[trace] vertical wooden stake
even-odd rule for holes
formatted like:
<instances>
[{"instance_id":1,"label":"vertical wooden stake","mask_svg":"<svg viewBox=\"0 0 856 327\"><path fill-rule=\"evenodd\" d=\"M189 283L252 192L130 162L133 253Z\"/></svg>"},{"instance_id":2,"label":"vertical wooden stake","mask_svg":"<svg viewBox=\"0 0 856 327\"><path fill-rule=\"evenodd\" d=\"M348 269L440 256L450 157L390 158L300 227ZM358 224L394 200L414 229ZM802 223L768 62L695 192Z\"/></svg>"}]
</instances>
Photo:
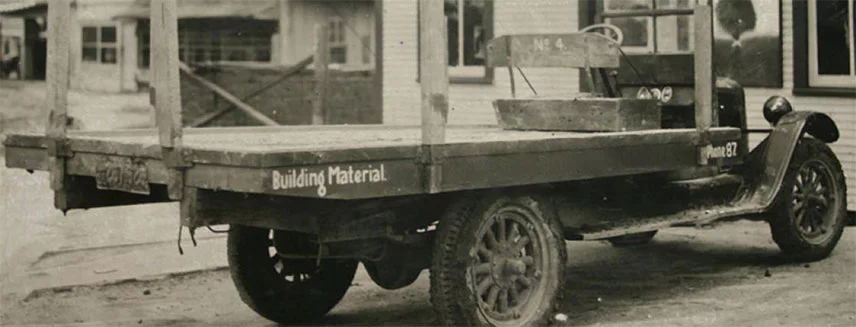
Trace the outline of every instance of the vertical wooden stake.
<instances>
[{"instance_id":1,"label":"vertical wooden stake","mask_svg":"<svg viewBox=\"0 0 856 327\"><path fill-rule=\"evenodd\" d=\"M428 145L445 143L445 126L447 121L448 107L448 75L447 68L448 64L446 20L444 12L444 2L433 0L419 0L420 12L419 30L420 36L420 68L421 74L420 78L422 103L421 109L422 143Z\"/></svg>"},{"instance_id":2,"label":"vertical wooden stake","mask_svg":"<svg viewBox=\"0 0 856 327\"><path fill-rule=\"evenodd\" d=\"M154 87L152 88L160 144L162 148L164 164L169 168L167 186L170 199L177 200L182 199L184 183L182 171L185 165L181 152L182 140L180 79L178 45L177 0L152 0L151 7L150 41L153 82Z\"/></svg>"},{"instance_id":3,"label":"vertical wooden stake","mask_svg":"<svg viewBox=\"0 0 856 327\"><path fill-rule=\"evenodd\" d=\"M156 120L159 132L160 146L167 148L180 147L182 134L181 127L181 109L178 46L177 7L176 0L151 0L151 22L150 26L151 44L151 59L155 97Z\"/></svg>"},{"instance_id":4,"label":"vertical wooden stake","mask_svg":"<svg viewBox=\"0 0 856 327\"><path fill-rule=\"evenodd\" d=\"M699 147L705 147L710 144L709 135L709 128L715 125L716 117L715 80L713 61L713 35L712 10L709 5L696 5L694 15L695 52L694 59L695 85L695 124L700 137L699 142ZM706 165L707 161L706 155L701 154L699 158L699 164Z\"/></svg>"},{"instance_id":5,"label":"vertical wooden stake","mask_svg":"<svg viewBox=\"0 0 856 327\"><path fill-rule=\"evenodd\" d=\"M46 78L47 78L46 105L48 110L46 130L46 135L48 142L50 181L51 189L55 191L55 207L62 210L68 210L67 199L64 188L66 145L68 90L70 82L70 50L71 28L70 24L71 6L71 0L56 0L49 3L48 10L48 36Z\"/></svg>"},{"instance_id":6,"label":"vertical wooden stake","mask_svg":"<svg viewBox=\"0 0 856 327\"><path fill-rule=\"evenodd\" d=\"M422 102L421 109L422 151L421 159L423 166L423 184L427 192L434 193L442 191L442 157L436 146L445 143L445 130L448 112L448 83L447 24L444 12L444 2L433 0L419 0L419 27L420 47L419 51L421 95Z\"/></svg>"},{"instance_id":7,"label":"vertical wooden stake","mask_svg":"<svg viewBox=\"0 0 856 327\"><path fill-rule=\"evenodd\" d=\"M325 123L325 115L324 104L327 92L329 81L329 72L328 68L329 60L329 27L325 24L318 24L315 26L316 46L313 63L315 72L315 80L316 82L313 106L312 125L320 125Z\"/></svg>"}]
</instances>

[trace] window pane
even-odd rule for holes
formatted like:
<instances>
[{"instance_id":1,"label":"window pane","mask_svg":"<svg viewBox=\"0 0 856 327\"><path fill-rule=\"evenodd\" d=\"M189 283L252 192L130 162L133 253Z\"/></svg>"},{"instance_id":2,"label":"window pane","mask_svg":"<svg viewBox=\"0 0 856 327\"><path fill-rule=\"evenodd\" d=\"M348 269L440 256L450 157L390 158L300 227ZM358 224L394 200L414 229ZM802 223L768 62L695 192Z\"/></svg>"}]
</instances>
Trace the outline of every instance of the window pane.
<instances>
[{"instance_id":1,"label":"window pane","mask_svg":"<svg viewBox=\"0 0 856 327\"><path fill-rule=\"evenodd\" d=\"M101 51L101 62L104 63L116 63L117 61L116 53L116 49L114 48L102 48Z\"/></svg>"},{"instance_id":2,"label":"window pane","mask_svg":"<svg viewBox=\"0 0 856 327\"><path fill-rule=\"evenodd\" d=\"M692 42L691 33L693 26L693 21L691 16L666 16L657 18L657 48L658 52L684 52L692 50Z\"/></svg>"},{"instance_id":3,"label":"window pane","mask_svg":"<svg viewBox=\"0 0 856 327\"><path fill-rule=\"evenodd\" d=\"M97 28L95 27L83 27L82 32L82 41L85 43L96 42L98 41L97 34Z\"/></svg>"},{"instance_id":4,"label":"window pane","mask_svg":"<svg viewBox=\"0 0 856 327\"><path fill-rule=\"evenodd\" d=\"M817 49L818 73L822 75L850 75L851 55L852 51L850 39L850 25L852 20L849 14L848 5L847 1L817 1L816 6L817 6L816 17L817 27L816 31Z\"/></svg>"},{"instance_id":5,"label":"window pane","mask_svg":"<svg viewBox=\"0 0 856 327\"><path fill-rule=\"evenodd\" d=\"M106 43L115 43L117 38L116 37L116 28L114 27L102 27L101 30L101 42Z\"/></svg>"},{"instance_id":6,"label":"window pane","mask_svg":"<svg viewBox=\"0 0 856 327\"><path fill-rule=\"evenodd\" d=\"M485 38L486 28L485 26L486 0L464 0L464 54L464 66L477 66L484 65L485 53L485 46L486 42Z\"/></svg>"},{"instance_id":7,"label":"window pane","mask_svg":"<svg viewBox=\"0 0 856 327\"><path fill-rule=\"evenodd\" d=\"M459 18L458 5L458 0L444 0L444 10L447 20L447 30L448 54L449 52L448 62L449 66L457 66L460 64L458 56L459 52L458 27Z\"/></svg>"},{"instance_id":8,"label":"window pane","mask_svg":"<svg viewBox=\"0 0 856 327\"><path fill-rule=\"evenodd\" d=\"M93 61L97 62L98 58L98 49L95 47L83 47L82 52L82 60L85 61Z\"/></svg>"},{"instance_id":9,"label":"window pane","mask_svg":"<svg viewBox=\"0 0 856 327\"><path fill-rule=\"evenodd\" d=\"M620 17L618 18L612 18L606 19L606 23L617 26L623 33L624 40L623 38L622 46L627 46L648 47L648 27L651 23L651 18L637 17Z\"/></svg>"},{"instance_id":10,"label":"window pane","mask_svg":"<svg viewBox=\"0 0 856 327\"><path fill-rule=\"evenodd\" d=\"M260 48L256 50L256 54L255 61L260 62L270 62L271 60L271 52L269 48Z\"/></svg>"},{"instance_id":11,"label":"window pane","mask_svg":"<svg viewBox=\"0 0 856 327\"><path fill-rule=\"evenodd\" d=\"M656 0L658 10L659 9L682 9L691 8L691 4L690 0Z\"/></svg>"},{"instance_id":12,"label":"window pane","mask_svg":"<svg viewBox=\"0 0 856 327\"><path fill-rule=\"evenodd\" d=\"M652 0L606 0L605 9L607 11L635 10L652 9Z\"/></svg>"},{"instance_id":13,"label":"window pane","mask_svg":"<svg viewBox=\"0 0 856 327\"><path fill-rule=\"evenodd\" d=\"M330 50L330 62L333 63L339 63L343 64L346 63L347 54L346 53L346 47L341 46L339 47L331 47Z\"/></svg>"}]
</instances>

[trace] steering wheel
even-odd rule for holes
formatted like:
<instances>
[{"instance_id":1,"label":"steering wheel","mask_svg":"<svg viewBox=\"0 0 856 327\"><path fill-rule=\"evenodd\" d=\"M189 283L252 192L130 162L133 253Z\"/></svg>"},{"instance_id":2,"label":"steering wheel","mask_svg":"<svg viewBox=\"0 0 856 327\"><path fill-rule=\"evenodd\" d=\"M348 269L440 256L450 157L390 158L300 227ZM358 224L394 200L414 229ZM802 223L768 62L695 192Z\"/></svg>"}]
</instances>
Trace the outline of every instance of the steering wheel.
<instances>
[{"instance_id":1,"label":"steering wheel","mask_svg":"<svg viewBox=\"0 0 856 327\"><path fill-rule=\"evenodd\" d=\"M585 33L597 29L604 31L608 30L614 33L615 39L610 37L604 33L595 35L601 35L606 38L614 42L619 46L622 44L624 36L622 31L615 25L603 23L596 24L590 25L584 28L579 31L581 33Z\"/></svg>"}]
</instances>

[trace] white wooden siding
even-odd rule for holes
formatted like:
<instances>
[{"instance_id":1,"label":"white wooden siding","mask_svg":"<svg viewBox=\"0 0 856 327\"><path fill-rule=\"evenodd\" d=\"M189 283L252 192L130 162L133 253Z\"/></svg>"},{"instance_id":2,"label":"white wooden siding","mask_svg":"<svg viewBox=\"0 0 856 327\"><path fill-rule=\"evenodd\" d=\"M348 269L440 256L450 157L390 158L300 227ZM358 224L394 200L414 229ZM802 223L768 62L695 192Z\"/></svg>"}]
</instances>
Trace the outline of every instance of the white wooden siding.
<instances>
[{"instance_id":1,"label":"white wooden siding","mask_svg":"<svg viewBox=\"0 0 856 327\"><path fill-rule=\"evenodd\" d=\"M384 124L419 124L420 110L420 90L417 77L417 2L413 0L384 0L383 6L384 104ZM522 33L565 33L577 30L577 2L569 0L496 0L494 6L494 35ZM491 101L497 98L510 97L509 79L507 69L495 69L494 82L489 85L467 84L451 84L449 95L450 105L449 124L495 124L496 120ZM567 95L578 90L578 74L576 70L566 69L541 69L529 68L524 71L540 95ZM519 74L515 79L519 96L529 94L529 89Z\"/></svg>"},{"instance_id":2,"label":"white wooden siding","mask_svg":"<svg viewBox=\"0 0 856 327\"><path fill-rule=\"evenodd\" d=\"M420 90L417 81L417 5L415 0L384 0L383 6L384 104L383 116L385 124L419 124ZM793 96L793 53L792 0L782 0L781 26L782 30L783 88L746 88L747 111L750 128L763 128L768 126L761 113L762 104L770 96L779 94L790 98L797 109L819 111L829 114L838 124L842 138L831 146L843 164L850 191L848 195L849 210L856 210L856 99L848 98ZM578 28L577 0L496 0L494 11L494 35L525 33L572 32ZM496 69L494 82L490 85L450 84L450 124L496 124L491 102L495 98L509 97L509 79L506 69ZM538 69L526 69L527 75L540 94L559 95L578 91L578 73L572 70ZM518 94L525 95L530 91L520 77L516 78ZM753 145L760 141L761 135L752 138Z\"/></svg>"},{"instance_id":3,"label":"white wooden siding","mask_svg":"<svg viewBox=\"0 0 856 327\"><path fill-rule=\"evenodd\" d=\"M780 95L788 97L797 110L809 110L827 113L837 124L841 133L841 139L837 142L830 145L838 157L844 168L848 189L848 211L856 210L856 98L794 96L791 91L794 85L793 72L793 11L792 0L782 0L781 26L782 30L783 88L746 88L747 116L750 128L765 128L770 126L762 116L762 105L771 95ZM753 145L760 141L763 137L759 135L750 139Z\"/></svg>"}]
</instances>

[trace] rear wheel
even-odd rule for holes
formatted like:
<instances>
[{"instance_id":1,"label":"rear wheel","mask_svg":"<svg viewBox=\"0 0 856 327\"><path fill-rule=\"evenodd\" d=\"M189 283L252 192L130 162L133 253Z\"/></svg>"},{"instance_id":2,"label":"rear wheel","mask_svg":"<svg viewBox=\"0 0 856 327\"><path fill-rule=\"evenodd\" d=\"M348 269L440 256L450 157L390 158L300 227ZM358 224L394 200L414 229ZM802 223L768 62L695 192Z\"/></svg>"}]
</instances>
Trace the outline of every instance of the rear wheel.
<instances>
[{"instance_id":1,"label":"rear wheel","mask_svg":"<svg viewBox=\"0 0 856 327\"><path fill-rule=\"evenodd\" d=\"M846 186L840 163L826 144L816 139L804 138L799 141L793 155L770 217L769 222L773 238L784 254L797 261L813 261L822 259L828 256L839 241L846 223Z\"/></svg>"},{"instance_id":2,"label":"rear wheel","mask_svg":"<svg viewBox=\"0 0 856 327\"><path fill-rule=\"evenodd\" d=\"M351 284L357 268L357 260L323 259L319 264L315 258L285 258L282 254L301 254L310 255L318 253L318 245L313 242L310 235L294 232L278 231L238 225L232 225L228 237L228 258L232 279L242 299L250 308L267 319L284 324L299 323L321 317L334 307L341 299Z\"/></svg>"},{"instance_id":3,"label":"rear wheel","mask_svg":"<svg viewBox=\"0 0 856 327\"><path fill-rule=\"evenodd\" d=\"M560 299L566 255L565 246L556 217L532 196L511 197L501 196L456 204L440 221L431 270L431 299L441 324L457 326L465 325L486 326L518 326L543 325L550 320Z\"/></svg>"},{"instance_id":4,"label":"rear wheel","mask_svg":"<svg viewBox=\"0 0 856 327\"><path fill-rule=\"evenodd\" d=\"M628 247L632 246L643 245L649 243L653 238L656 235L657 231L642 232L624 235L607 239L614 247Z\"/></svg>"}]
</instances>

